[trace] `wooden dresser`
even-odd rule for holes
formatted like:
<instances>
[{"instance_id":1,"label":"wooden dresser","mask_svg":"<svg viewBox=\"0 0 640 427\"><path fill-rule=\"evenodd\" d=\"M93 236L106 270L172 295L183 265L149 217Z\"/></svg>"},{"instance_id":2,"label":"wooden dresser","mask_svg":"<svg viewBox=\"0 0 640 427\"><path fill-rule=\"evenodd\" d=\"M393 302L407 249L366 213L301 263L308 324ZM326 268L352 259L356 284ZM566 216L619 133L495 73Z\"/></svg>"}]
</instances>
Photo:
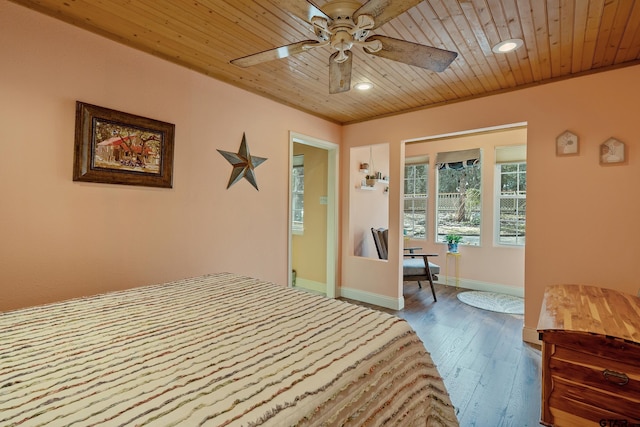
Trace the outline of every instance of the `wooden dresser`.
<instances>
[{"instance_id":1,"label":"wooden dresser","mask_svg":"<svg viewBox=\"0 0 640 427\"><path fill-rule=\"evenodd\" d=\"M640 426L640 298L608 289L581 285L554 285L546 288L538 325L538 332L543 343L542 352L542 401L541 424L560 427L611 426Z\"/></svg>"}]
</instances>

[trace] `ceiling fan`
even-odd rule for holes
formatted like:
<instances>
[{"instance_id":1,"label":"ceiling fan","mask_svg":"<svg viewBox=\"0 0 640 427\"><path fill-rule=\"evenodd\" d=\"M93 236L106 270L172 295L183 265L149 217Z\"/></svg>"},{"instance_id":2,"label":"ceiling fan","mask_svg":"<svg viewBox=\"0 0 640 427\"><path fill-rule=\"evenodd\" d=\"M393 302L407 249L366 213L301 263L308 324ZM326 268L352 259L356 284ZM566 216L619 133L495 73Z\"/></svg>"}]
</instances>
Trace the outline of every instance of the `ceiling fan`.
<instances>
[{"instance_id":1,"label":"ceiling fan","mask_svg":"<svg viewBox=\"0 0 640 427\"><path fill-rule=\"evenodd\" d=\"M273 0L272 2L311 24L318 40L307 40L276 48L232 60L232 64L242 67L247 67L305 52L312 49L328 46L334 50L329 59L329 93L334 94L350 90L352 62L352 46L361 46L366 53L438 72L444 71L458 55L454 52L380 35L370 35L370 31L375 29L420 3L423 0L370 0L363 4L353 0L331 0L321 7L316 6L309 0Z\"/></svg>"}]
</instances>

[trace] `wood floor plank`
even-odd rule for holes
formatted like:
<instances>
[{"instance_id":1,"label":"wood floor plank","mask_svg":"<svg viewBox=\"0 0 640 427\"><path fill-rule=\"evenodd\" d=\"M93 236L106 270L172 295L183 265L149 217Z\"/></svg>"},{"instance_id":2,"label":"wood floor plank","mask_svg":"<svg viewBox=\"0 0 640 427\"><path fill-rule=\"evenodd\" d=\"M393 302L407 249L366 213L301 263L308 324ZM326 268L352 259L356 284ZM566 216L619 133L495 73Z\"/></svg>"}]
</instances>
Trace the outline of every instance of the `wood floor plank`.
<instances>
[{"instance_id":1,"label":"wood floor plank","mask_svg":"<svg viewBox=\"0 0 640 427\"><path fill-rule=\"evenodd\" d=\"M502 425L507 426L514 426L516 421L527 420L523 426L535 426L539 425L540 411L539 403L541 398L540 391L541 367L541 361L540 352L534 348L529 346L525 346L522 352L516 374L510 394L512 403L507 409Z\"/></svg>"},{"instance_id":2,"label":"wood floor plank","mask_svg":"<svg viewBox=\"0 0 640 427\"><path fill-rule=\"evenodd\" d=\"M461 425L478 426L499 425L505 416L510 403L510 391L513 385L520 354L515 351L509 351L514 347L506 340L500 338L484 370L474 393L471 398L471 402L460 418ZM508 324L504 323L498 332L501 337L509 336Z\"/></svg>"},{"instance_id":3,"label":"wood floor plank","mask_svg":"<svg viewBox=\"0 0 640 427\"><path fill-rule=\"evenodd\" d=\"M540 349L522 341L523 316L496 313L471 307L459 301L456 296L467 289L435 284L438 301L434 302L429 287L419 289L415 283L405 283L405 308L399 311L370 306L396 315L407 320L425 344L440 372L448 389L462 427L509 426L538 426L540 417L540 398L541 358Z\"/></svg>"},{"instance_id":4,"label":"wood floor plank","mask_svg":"<svg viewBox=\"0 0 640 427\"><path fill-rule=\"evenodd\" d=\"M458 417L466 412L478 385L480 384L481 373L466 368L458 367L448 374L446 378L445 384L450 395L451 400L457 411Z\"/></svg>"}]
</instances>

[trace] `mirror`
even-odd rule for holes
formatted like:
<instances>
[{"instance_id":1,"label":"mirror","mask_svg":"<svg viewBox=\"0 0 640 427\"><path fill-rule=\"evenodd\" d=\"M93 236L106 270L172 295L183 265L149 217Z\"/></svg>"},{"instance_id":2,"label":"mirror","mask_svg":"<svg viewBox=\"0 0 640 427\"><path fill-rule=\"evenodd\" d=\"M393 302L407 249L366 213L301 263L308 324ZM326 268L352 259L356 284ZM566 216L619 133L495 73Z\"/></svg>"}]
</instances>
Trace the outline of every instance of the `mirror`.
<instances>
[{"instance_id":1,"label":"mirror","mask_svg":"<svg viewBox=\"0 0 640 427\"><path fill-rule=\"evenodd\" d=\"M378 254L372 237L371 228L388 228L389 220L389 202L388 198L389 180L389 145L387 143L350 148L350 197L349 201L350 213L349 229L350 234L352 255L357 256L378 259Z\"/></svg>"}]
</instances>

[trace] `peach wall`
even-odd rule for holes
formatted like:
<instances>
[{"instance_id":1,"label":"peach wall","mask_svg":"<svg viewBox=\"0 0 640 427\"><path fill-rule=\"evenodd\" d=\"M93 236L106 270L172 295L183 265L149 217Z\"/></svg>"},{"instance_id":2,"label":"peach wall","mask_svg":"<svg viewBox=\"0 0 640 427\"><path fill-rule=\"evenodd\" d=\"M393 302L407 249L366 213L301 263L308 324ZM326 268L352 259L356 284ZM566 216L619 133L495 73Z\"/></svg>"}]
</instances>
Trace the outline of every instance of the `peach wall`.
<instances>
[{"instance_id":1,"label":"peach wall","mask_svg":"<svg viewBox=\"0 0 640 427\"><path fill-rule=\"evenodd\" d=\"M345 141L341 149L341 247L348 248L350 147L390 142L390 258L387 264L342 253L341 285L401 298L398 250L403 241L399 229L402 207L400 200L402 141L448 133L523 122L528 122L528 231L525 261L526 328L535 328L544 286L554 283L590 283L635 294L638 289L637 243L640 239L640 225L636 213L640 205L638 148L637 101L640 97L640 65L450 105L352 125L342 128L136 51L5 1L0 0L0 157L3 161L0 170L0 311L8 309L217 271L235 271L286 284L287 275L288 179L288 130L335 142ZM75 100L80 100L177 124L173 190L71 182ZM252 153L269 159L257 169L259 193L244 180L226 191L231 166L214 150L236 150L245 131ZM623 166L601 167L598 162L598 145L612 135L626 142L629 161ZM573 158L555 157L554 138L568 128L580 136L581 154Z\"/></svg>"},{"instance_id":2,"label":"peach wall","mask_svg":"<svg viewBox=\"0 0 640 427\"><path fill-rule=\"evenodd\" d=\"M2 163L0 170L0 311L69 298L220 271L236 272L287 284L289 130L339 143L342 127L273 102L39 14L4 0L0 0L0 156ZM168 189L72 182L72 170L76 100L173 123L176 127L173 189ZM244 131L252 154L269 159L256 169L259 192L244 180L226 189L232 166L215 150L237 151Z\"/></svg>"},{"instance_id":3,"label":"peach wall","mask_svg":"<svg viewBox=\"0 0 640 427\"><path fill-rule=\"evenodd\" d=\"M393 167L394 159L403 156L403 141L430 136L523 122L527 123L528 188L527 239L525 258L525 332L535 330L545 285L557 283L581 283L592 284L636 294L639 287L640 265L637 261L640 226L637 213L640 208L640 160L637 101L640 97L640 66L633 66L469 101L346 126L343 135L342 154L348 159L349 149L363 141L389 141L391 150L390 225L399 231L401 215L399 178L401 171ZM599 145L611 136L626 142L629 160L625 165L604 167L599 164ZM581 147L579 157L555 157L555 137L568 129L579 135ZM353 263L343 254L342 285L362 289L373 285L357 279L362 274L368 274L366 265ZM370 279L385 283L390 290L396 286L388 281L397 274L398 266L390 260L386 271ZM342 211L343 223L348 217L348 212ZM401 244L401 236L397 235L397 246ZM345 229L342 241L349 235Z\"/></svg>"}]
</instances>

